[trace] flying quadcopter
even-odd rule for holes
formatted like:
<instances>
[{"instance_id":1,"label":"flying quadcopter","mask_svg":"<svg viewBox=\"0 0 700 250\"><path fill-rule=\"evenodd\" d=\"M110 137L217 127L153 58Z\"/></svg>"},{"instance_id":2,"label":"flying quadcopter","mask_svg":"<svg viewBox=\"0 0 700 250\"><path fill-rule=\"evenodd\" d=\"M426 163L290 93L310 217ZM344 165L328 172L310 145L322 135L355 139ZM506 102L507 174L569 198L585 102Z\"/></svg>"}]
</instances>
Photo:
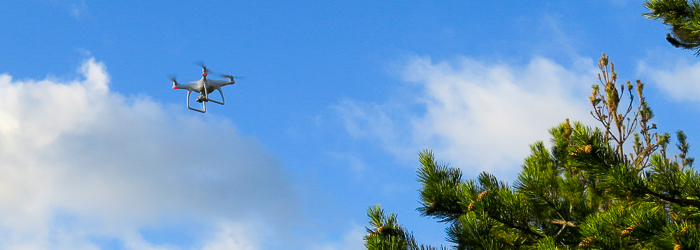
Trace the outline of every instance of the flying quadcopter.
<instances>
[{"instance_id":1,"label":"flying quadcopter","mask_svg":"<svg viewBox=\"0 0 700 250\"><path fill-rule=\"evenodd\" d=\"M179 84L174 76L171 79L173 84L172 89L183 89L187 90L187 105L189 109L203 113L206 113L206 102L210 101L217 104L224 105L225 102L223 93L221 89L223 86L235 84L234 76L230 75L220 75L229 80L211 80L206 78L210 72L205 65L202 64L202 78L198 80L183 84ZM193 108L190 104L190 96L193 91L201 94L196 99L197 102L202 103L202 109ZM209 98L208 94L212 93L214 90L218 90L221 96L221 101L215 100Z\"/></svg>"}]
</instances>

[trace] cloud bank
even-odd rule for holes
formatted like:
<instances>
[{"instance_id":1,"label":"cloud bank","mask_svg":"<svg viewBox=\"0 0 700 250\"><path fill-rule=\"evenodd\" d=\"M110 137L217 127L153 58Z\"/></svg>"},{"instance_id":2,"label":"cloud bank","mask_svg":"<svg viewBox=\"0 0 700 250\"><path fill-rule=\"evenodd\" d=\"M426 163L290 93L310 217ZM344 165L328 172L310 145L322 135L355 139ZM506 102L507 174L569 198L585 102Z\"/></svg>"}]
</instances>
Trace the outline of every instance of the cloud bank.
<instances>
[{"instance_id":1,"label":"cloud bank","mask_svg":"<svg viewBox=\"0 0 700 250\"><path fill-rule=\"evenodd\" d=\"M590 59L580 59L567 68L548 59L536 57L524 66L485 62L463 57L452 61L434 62L429 57L413 57L403 66L401 75L404 81L414 83L418 90L407 94L400 94L384 103L368 103L347 99L338 106L348 132L355 137L378 139L383 147L403 158L415 161L415 156L421 149L432 148L440 160L462 168L469 174L478 174L481 170L512 177L518 172L523 159L529 154L529 145L539 140L549 142L548 129L568 119L590 122L588 95L591 85L597 83L595 63Z\"/></svg>"},{"instance_id":2,"label":"cloud bank","mask_svg":"<svg viewBox=\"0 0 700 250\"><path fill-rule=\"evenodd\" d=\"M689 63L685 60L681 59L676 59L675 61L653 58L652 65L647 64L647 62L639 62L638 67L639 72L646 76L657 86L664 92L677 101L688 101L695 102L700 101L700 76L700 63Z\"/></svg>"},{"instance_id":3,"label":"cloud bank","mask_svg":"<svg viewBox=\"0 0 700 250\"><path fill-rule=\"evenodd\" d=\"M96 249L105 248L128 249L265 249L262 238L276 235L286 227L298 212L295 195L290 189L283 167L255 138L240 135L229 121L221 118L192 115L178 107L165 106L142 96L129 98L109 90L109 78L104 64L89 58L80 68L81 80L46 79L42 80L14 80L8 73L0 76L0 201L0 249Z\"/></svg>"}]
</instances>

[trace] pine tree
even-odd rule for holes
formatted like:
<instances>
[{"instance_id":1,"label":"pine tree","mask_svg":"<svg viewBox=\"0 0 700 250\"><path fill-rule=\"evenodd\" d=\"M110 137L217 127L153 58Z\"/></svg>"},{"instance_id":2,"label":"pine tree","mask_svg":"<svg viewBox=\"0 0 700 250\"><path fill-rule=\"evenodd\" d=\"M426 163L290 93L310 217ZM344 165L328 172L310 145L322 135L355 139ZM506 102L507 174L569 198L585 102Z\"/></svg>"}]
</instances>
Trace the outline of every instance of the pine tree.
<instances>
[{"instance_id":1,"label":"pine tree","mask_svg":"<svg viewBox=\"0 0 700 250\"><path fill-rule=\"evenodd\" d=\"M526 158L516 181L511 186L485 171L475 179L463 180L461 170L438 163L429 149L420 153L419 181L422 185L420 213L448 224L447 239L459 249L700 249L700 177L692 166L694 159L688 156L689 145L683 132L677 131L677 154L669 156L670 133L659 134L651 121L653 114L643 95L644 84L640 81L618 85L613 64L604 53L599 62L599 84L594 85L590 100L593 117L600 122L600 128L589 127L577 122L566 121L550 130L552 147L548 150L543 142L531 144L531 155ZM387 218L377 205L368 212L373 229L368 229L366 249L418 249L412 235L399 225L394 214Z\"/></svg>"},{"instance_id":2,"label":"pine tree","mask_svg":"<svg viewBox=\"0 0 700 250\"><path fill-rule=\"evenodd\" d=\"M700 55L700 2L693 0L689 2L685 0L648 0L643 4L652 12L644 14L645 17L652 19L660 20L671 28L672 34L668 33L666 38L669 43L676 47L695 50L695 55Z\"/></svg>"},{"instance_id":3,"label":"pine tree","mask_svg":"<svg viewBox=\"0 0 700 250\"><path fill-rule=\"evenodd\" d=\"M365 245L367 249L400 250L434 250L435 248L427 246L419 246L416 242L412 234L407 232L403 227L399 225L395 214L386 215L380 205L376 205L368 209L367 216L369 217L372 228L366 228L368 234L365 238Z\"/></svg>"}]
</instances>

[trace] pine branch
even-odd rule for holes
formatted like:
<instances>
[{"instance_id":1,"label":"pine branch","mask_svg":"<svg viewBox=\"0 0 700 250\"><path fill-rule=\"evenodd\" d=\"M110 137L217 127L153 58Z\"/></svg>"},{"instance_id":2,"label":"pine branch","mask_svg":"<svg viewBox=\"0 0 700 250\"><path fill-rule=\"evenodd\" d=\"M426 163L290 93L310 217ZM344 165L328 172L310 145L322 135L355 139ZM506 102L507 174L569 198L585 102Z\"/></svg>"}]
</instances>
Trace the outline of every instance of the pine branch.
<instances>
[{"instance_id":1,"label":"pine branch","mask_svg":"<svg viewBox=\"0 0 700 250\"><path fill-rule=\"evenodd\" d=\"M422 167L417 170L419 181L423 186L420 191L421 197L421 205L418 209L423 215L436 217L442 222L457 220L465 212L460 204L462 200L460 187L461 183L461 170L438 164L434 159L433 153L427 150L420 153L419 158Z\"/></svg>"},{"instance_id":2,"label":"pine branch","mask_svg":"<svg viewBox=\"0 0 700 250\"><path fill-rule=\"evenodd\" d=\"M520 225L516 225L512 223L501 218L495 217L496 216L486 215L490 218L511 228L519 230L527 234L535 237L540 239L545 238L545 236L533 230L529 227Z\"/></svg>"},{"instance_id":3,"label":"pine branch","mask_svg":"<svg viewBox=\"0 0 700 250\"><path fill-rule=\"evenodd\" d=\"M648 195L661 199L665 201L683 206L689 206L700 207L700 201L695 199L681 198L675 198L671 196L654 192L648 189L645 189L644 192L647 196Z\"/></svg>"},{"instance_id":4,"label":"pine branch","mask_svg":"<svg viewBox=\"0 0 700 250\"><path fill-rule=\"evenodd\" d=\"M566 122L550 130L554 146L548 150L541 141L534 144L513 188L485 171L476 178L463 181L460 169L437 163L431 151L427 150L420 153L421 166L417 171L421 197L419 210L423 216L429 216L450 224L448 231L448 241L456 243L455 249L590 249L700 249L700 175L692 168L693 158L688 156L689 146L685 134L679 131L676 146L681 153L668 157L669 133L659 134L655 124L650 122L654 115L643 94L643 83L637 79L635 87L629 81L618 88L613 64L604 53L599 63L599 84L594 86L590 100L593 107L592 116L603 125L599 128ZM404 250L435 249L417 245L412 235L399 225L394 214L387 215L377 206L369 209L370 225L365 246L369 249L397 249ZM693 22L700 24L700 4L693 1L691 8L684 8L685 0L650 0L660 12L650 13L666 21L681 20L689 13L698 13ZM668 35L673 45L688 42L678 35L686 26L674 26L674 36ZM634 138L631 153L625 155L623 148L628 150L632 134Z\"/></svg>"},{"instance_id":5,"label":"pine branch","mask_svg":"<svg viewBox=\"0 0 700 250\"><path fill-rule=\"evenodd\" d=\"M643 4L652 12L643 14L646 18L660 20L665 24L668 25L673 32L673 35L667 34L666 40L672 45L677 48L681 47L685 49L695 50L695 55L700 55L700 2L693 0L689 2L685 0L649 0Z\"/></svg>"}]
</instances>

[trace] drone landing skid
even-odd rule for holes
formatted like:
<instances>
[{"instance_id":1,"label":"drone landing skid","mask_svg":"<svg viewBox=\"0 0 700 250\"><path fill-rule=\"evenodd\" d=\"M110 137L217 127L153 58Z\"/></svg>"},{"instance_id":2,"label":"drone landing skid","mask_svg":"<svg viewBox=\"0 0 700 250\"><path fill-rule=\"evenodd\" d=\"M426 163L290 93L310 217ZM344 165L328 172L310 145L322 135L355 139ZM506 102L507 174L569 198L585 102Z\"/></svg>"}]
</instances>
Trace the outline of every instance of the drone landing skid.
<instances>
[{"instance_id":1,"label":"drone landing skid","mask_svg":"<svg viewBox=\"0 0 700 250\"><path fill-rule=\"evenodd\" d=\"M213 100L214 99L209 99L207 94L206 93L203 95L197 98L197 102L201 102L202 104L202 109L193 108L190 104L190 96L192 91L188 91L187 96L187 105L189 109L200 112L201 113L206 113L206 102L209 101L222 105L224 105L225 101L223 93L220 89L217 89L219 92L221 96L221 101Z\"/></svg>"},{"instance_id":2,"label":"drone landing skid","mask_svg":"<svg viewBox=\"0 0 700 250\"><path fill-rule=\"evenodd\" d=\"M190 106L190 96L192 91L188 91L187 96L187 105L189 109L203 113L207 112L206 111L206 103L204 102L202 102L203 106L203 109L197 109Z\"/></svg>"},{"instance_id":3,"label":"drone landing skid","mask_svg":"<svg viewBox=\"0 0 700 250\"><path fill-rule=\"evenodd\" d=\"M225 102L223 93L221 89L217 88L218 92L219 91L221 98L221 102L220 102L216 100L210 99L206 99L209 101L211 101L218 104L223 105L224 105Z\"/></svg>"}]
</instances>

